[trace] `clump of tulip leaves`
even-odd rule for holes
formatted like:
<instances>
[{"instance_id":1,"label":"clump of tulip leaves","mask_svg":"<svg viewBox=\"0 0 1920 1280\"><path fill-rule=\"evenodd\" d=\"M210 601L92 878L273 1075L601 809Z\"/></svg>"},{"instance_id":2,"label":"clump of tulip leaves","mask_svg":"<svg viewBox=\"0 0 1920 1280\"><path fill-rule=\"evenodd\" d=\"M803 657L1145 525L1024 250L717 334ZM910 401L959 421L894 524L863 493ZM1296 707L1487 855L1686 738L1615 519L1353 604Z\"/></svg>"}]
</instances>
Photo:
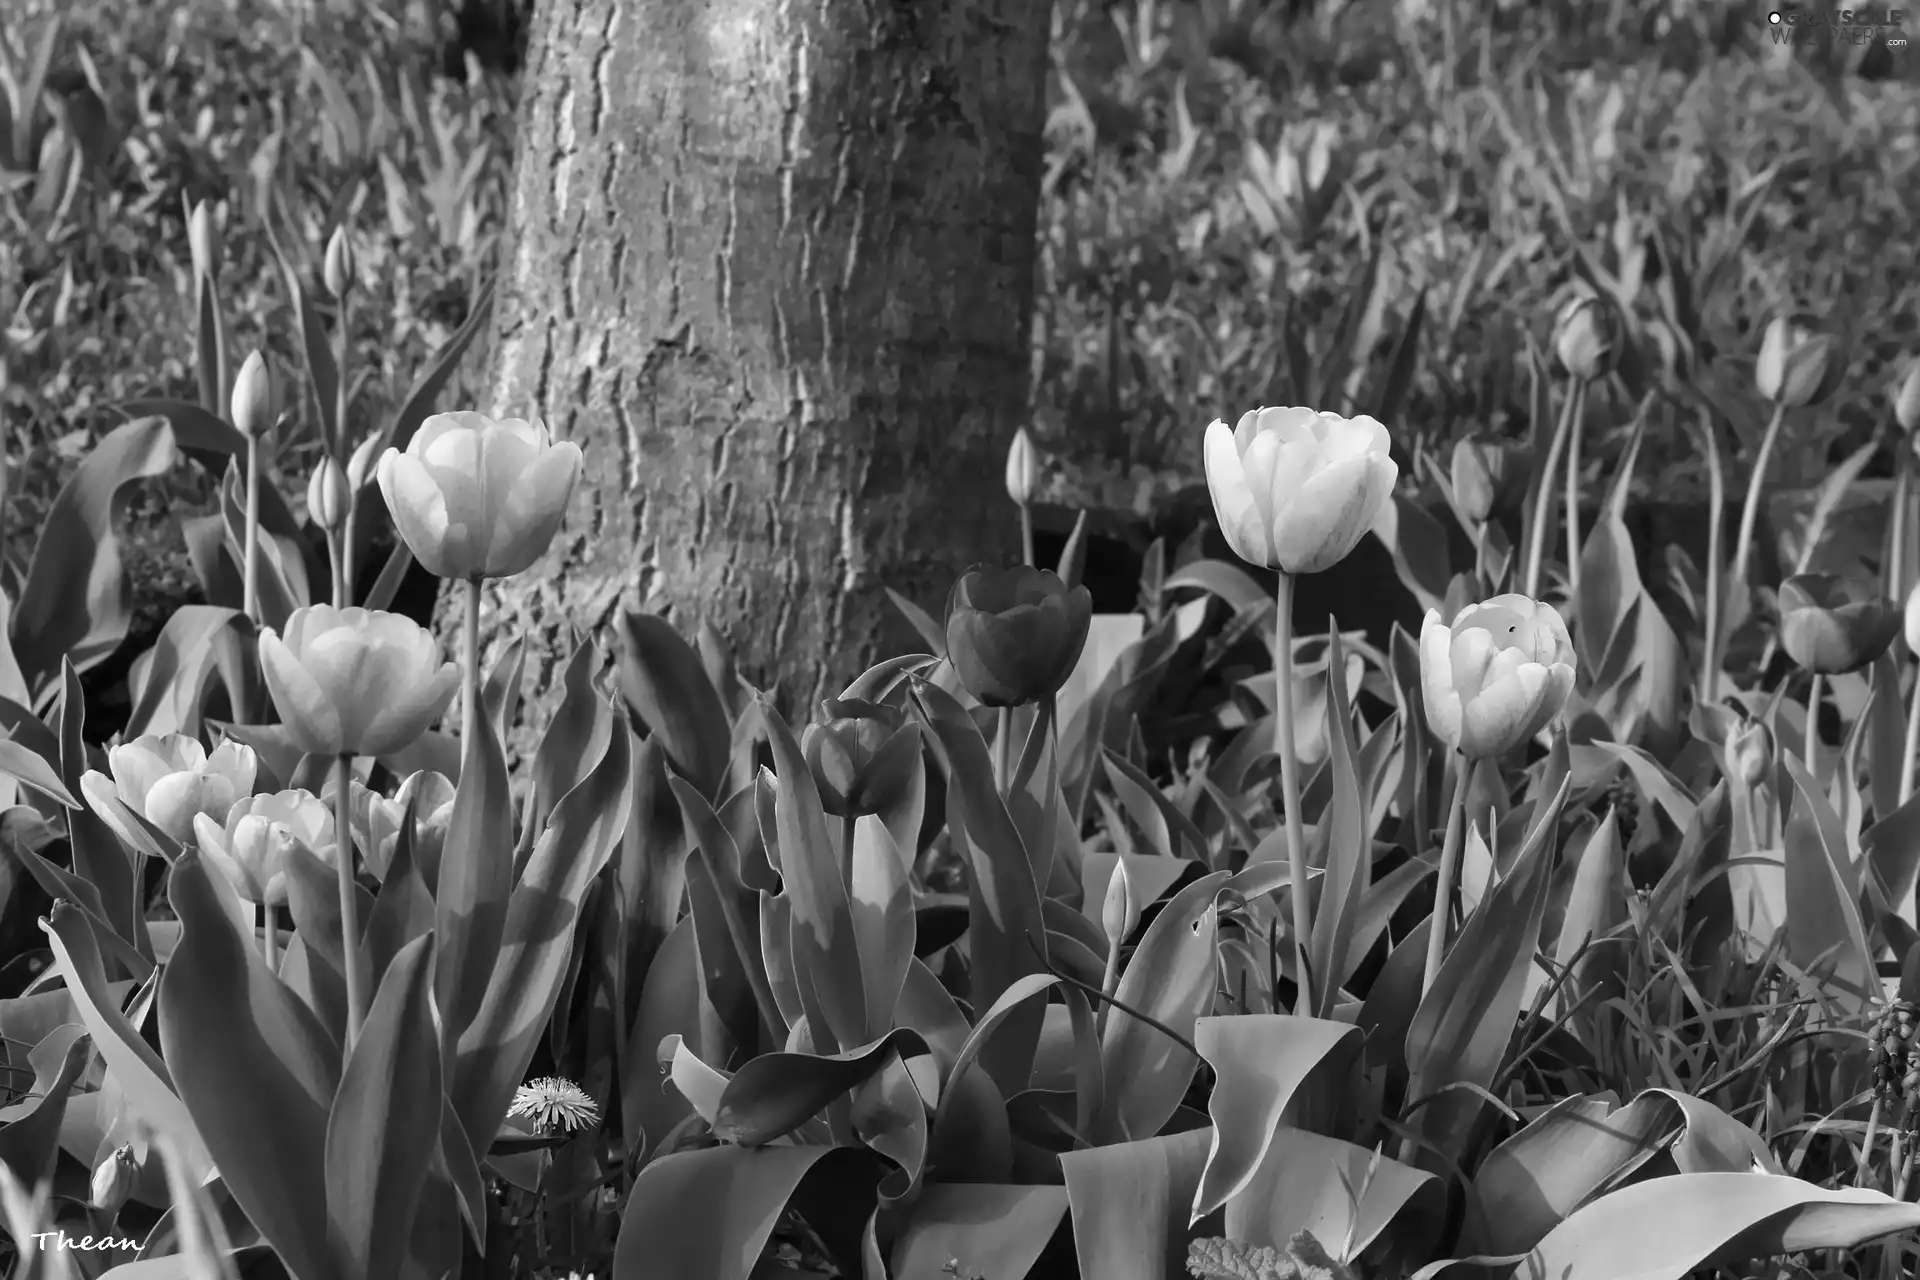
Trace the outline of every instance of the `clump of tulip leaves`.
<instances>
[{"instance_id":1,"label":"clump of tulip leaves","mask_svg":"<svg viewBox=\"0 0 1920 1280\"><path fill-rule=\"evenodd\" d=\"M1881 973L1907 949L1920 840L1889 613L1879 595L1793 578L1777 593L1791 681L1722 695L1719 638L1749 620L1721 565L1704 574L1699 663L1641 578L1622 516L1644 412L1597 523L1570 539L1563 606L1548 603L1549 490L1582 417L1553 413L1543 365L1535 417L1559 449L1474 440L1446 474L1420 460L1441 514L1399 491L1379 423L1275 408L1208 430L1208 479L1234 551L1277 576L1269 586L1229 562L1149 560L1140 613L1096 616L1077 578L1085 521L1057 570L978 568L956 582L941 619L899 599L927 650L880 663L797 727L739 678L718 635L624 614L609 687L595 644L573 651L547 735L517 780L501 748L522 684L517 646L483 674L472 629L455 665L387 604L410 555L461 587L476 618L481 580L525 570L553 530L485 506L459 470L511 457L551 515L579 466L530 425L427 411L483 308L371 442L353 443L313 282L288 271L328 449L307 504L330 550L311 570L300 520L260 477L269 439L257 371L232 395L200 236L202 402L142 401L67 485L13 608L0 690L7 855L52 897L46 973L0 1010L10 1065L34 1086L0 1117L0 1207L27 1275L149 1275L134 1254L211 1276L266 1248L299 1280L444 1276L479 1254L555 1266L612 1237L612 1276L747 1280L785 1215L847 1276L1019 1278L1070 1251L1082 1276L1667 1276L1768 1255L1849 1246L1916 1227L1905 1051ZM133 718L112 752L88 743L78 675L124 639L128 615L104 513L120 488L186 457L226 468L221 513L189 534L210 603L179 611L135 671ZM1293 636L1291 576L1332 570L1372 528L1429 614L1419 637ZM1163 688L1203 670L1229 675L1204 748L1170 771L1148 754L1140 721ZM403 536L369 590L354 590L358 518L377 481ZM1562 314L1570 398L1604 375L1605 320L1586 305ZM1872 1109L1858 1149L1782 1110L1788 1096ZM38 1231L121 1230L145 1211L145 1242L89 1254L33 1246ZM347 305L351 255L328 250L323 291ZM1476 546L1472 565L1445 562L1448 509ZM1816 714L1829 698L1849 727L1831 749ZM393 682L346 680L342 645ZM460 686L462 734L428 728Z\"/></svg>"}]
</instances>

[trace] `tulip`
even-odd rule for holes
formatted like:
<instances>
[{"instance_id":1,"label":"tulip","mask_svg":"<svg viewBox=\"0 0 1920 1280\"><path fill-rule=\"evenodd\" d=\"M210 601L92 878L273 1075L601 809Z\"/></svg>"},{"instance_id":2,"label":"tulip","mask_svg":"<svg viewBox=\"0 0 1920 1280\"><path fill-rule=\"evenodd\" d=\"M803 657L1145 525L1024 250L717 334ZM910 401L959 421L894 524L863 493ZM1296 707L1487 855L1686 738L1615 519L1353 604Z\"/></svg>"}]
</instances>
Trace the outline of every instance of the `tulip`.
<instances>
[{"instance_id":1,"label":"tulip","mask_svg":"<svg viewBox=\"0 0 1920 1280\"><path fill-rule=\"evenodd\" d=\"M1498 756L1531 739L1559 715L1574 685L1575 655L1565 626L1555 609L1522 595L1505 594L1462 609L1449 626L1434 609L1426 612L1419 643L1423 701L1431 730L1456 751L1454 791L1429 934L1422 993L1431 988L1440 966L1463 838L1466 804L1475 762Z\"/></svg>"},{"instance_id":2,"label":"tulip","mask_svg":"<svg viewBox=\"0 0 1920 1280\"><path fill-rule=\"evenodd\" d=\"M1463 437L1456 443L1451 456L1450 479L1455 501L1462 515L1476 527L1495 516L1514 512L1524 500L1531 452L1523 443L1486 434Z\"/></svg>"},{"instance_id":3,"label":"tulip","mask_svg":"<svg viewBox=\"0 0 1920 1280\"><path fill-rule=\"evenodd\" d=\"M453 663L441 663L432 634L400 614L317 604L297 610L289 617L283 638L269 628L260 633L259 654L266 686L294 745L309 754L382 756L392 754L416 740L445 710L458 687L459 673Z\"/></svg>"},{"instance_id":4,"label":"tulip","mask_svg":"<svg viewBox=\"0 0 1920 1280\"><path fill-rule=\"evenodd\" d=\"M233 741L224 742L209 755L198 740L178 734L145 735L107 751L115 792L123 804L176 842L185 844L193 835L196 817L203 815L220 825L238 801L252 794L258 761L253 749Z\"/></svg>"},{"instance_id":5,"label":"tulip","mask_svg":"<svg viewBox=\"0 0 1920 1280\"><path fill-rule=\"evenodd\" d=\"M190 255L197 274L211 281L216 280L223 255L222 239L210 205L204 199L193 206L188 219L188 230Z\"/></svg>"},{"instance_id":6,"label":"tulip","mask_svg":"<svg viewBox=\"0 0 1920 1280\"><path fill-rule=\"evenodd\" d=\"M272 427L271 382L268 370L259 352L255 351L248 356L235 380L230 399L230 415L234 425L246 441L246 481L243 565L243 611L256 625L260 620L257 585L260 487L262 483L260 442Z\"/></svg>"},{"instance_id":7,"label":"tulip","mask_svg":"<svg viewBox=\"0 0 1920 1280\"><path fill-rule=\"evenodd\" d=\"M800 743L827 814L851 820L885 811L908 789L921 759L918 727L907 724L901 712L886 705L855 699L826 699L821 705L821 719L804 730Z\"/></svg>"},{"instance_id":8,"label":"tulip","mask_svg":"<svg viewBox=\"0 0 1920 1280\"><path fill-rule=\"evenodd\" d=\"M287 902L288 864L295 841L331 866L339 862L335 821L324 802L307 791L296 789L248 797L233 808L224 824L216 824L203 814L195 816L194 827L199 848L205 857L225 875L241 898L269 909Z\"/></svg>"},{"instance_id":9,"label":"tulip","mask_svg":"<svg viewBox=\"0 0 1920 1280\"><path fill-rule=\"evenodd\" d=\"M1205 436L1204 459L1207 484L1224 538L1241 559L1291 575L1323 571L1342 561L1372 526L1390 499L1398 474L1386 428L1371 417L1346 418L1301 407L1269 407L1245 413L1231 430L1222 419L1210 423Z\"/></svg>"},{"instance_id":10,"label":"tulip","mask_svg":"<svg viewBox=\"0 0 1920 1280\"><path fill-rule=\"evenodd\" d=\"M1862 669L1884 652L1902 626L1902 617L1888 601L1869 594L1847 581L1832 575L1803 574L1788 578L1779 589L1781 646L1801 668L1818 675L1844 674Z\"/></svg>"},{"instance_id":11,"label":"tulip","mask_svg":"<svg viewBox=\"0 0 1920 1280\"><path fill-rule=\"evenodd\" d=\"M1833 335L1821 332L1816 321L1803 314L1776 316L1765 330L1754 377L1760 394L1780 408L1798 408L1818 403L1836 392L1846 372L1847 362Z\"/></svg>"},{"instance_id":12,"label":"tulip","mask_svg":"<svg viewBox=\"0 0 1920 1280\"><path fill-rule=\"evenodd\" d=\"M1019 509L1022 532L1023 562L1031 566L1035 561L1032 515L1032 504L1041 482L1042 466L1038 451L1025 427L1018 430L1007 455L1005 481L1009 496Z\"/></svg>"},{"instance_id":13,"label":"tulip","mask_svg":"<svg viewBox=\"0 0 1920 1280\"><path fill-rule=\"evenodd\" d=\"M964 688L986 707L1007 708L1051 698L1060 689L1079 660L1090 625L1091 597L1085 586L1068 587L1054 572L1022 566L1012 569L977 567L962 575L949 594L946 629L949 661Z\"/></svg>"},{"instance_id":14,"label":"tulip","mask_svg":"<svg viewBox=\"0 0 1920 1280\"><path fill-rule=\"evenodd\" d=\"M398 531L417 560L438 577L465 580L514 576L528 568L546 551L562 519L583 464L580 448L571 442L553 443L544 424L511 418L495 420L473 411L433 415L424 421L404 453L389 448L380 459L375 473Z\"/></svg>"},{"instance_id":15,"label":"tulip","mask_svg":"<svg viewBox=\"0 0 1920 1280\"><path fill-rule=\"evenodd\" d=\"M1773 737L1763 722L1744 718L1727 736L1722 755L1723 768L1728 776L1738 780L1743 787L1752 789L1765 780L1773 762Z\"/></svg>"},{"instance_id":16,"label":"tulip","mask_svg":"<svg viewBox=\"0 0 1920 1280\"><path fill-rule=\"evenodd\" d=\"M329 293L337 300L345 300L355 276L355 262L351 244L346 234L344 225L335 228L326 247L323 264L323 282Z\"/></svg>"},{"instance_id":17,"label":"tulip","mask_svg":"<svg viewBox=\"0 0 1920 1280\"><path fill-rule=\"evenodd\" d=\"M265 435L273 426L272 387L270 373L260 353L256 351L248 356L237 375L230 399L230 414L234 426L242 435L251 439Z\"/></svg>"},{"instance_id":18,"label":"tulip","mask_svg":"<svg viewBox=\"0 0 1920 1280\"><path fill-rule=\"evenodd\" d=\"M1117 858L1106 890L1102 912L1102 928L1108 940L1108 948L1102 982L1102 992L1110 999L1117 989L1120 976L1120 962L1123 945L1138 925L1142 913L1125 858ZM1108 1005L1104 1000L1096 1019L1096 1028L1104 1031Z\"/></svg>"},{"instance_id":19,"label":"tulip","mask_svg":"<svg viewBox=\"0 0 1920 1280\"><path fill-rule=\"evenodd\" d=\"M1920 431L1920 358L1916 358L1909 366L1906 376L1899 385L1893 398L1893 411L1896 422L1902 430L1910 435Z\"/></svg>"},{"instance_id":20,"label":"tulip","mask_svg":"<svg viewBox=\"0 0 1920 1280\"><path fill-rule=\"evenodd\" d=\"M1619 339L1618 313L1592 294L1571 298L1558 312L1554 324L1553 347L1560 364L1572 376L1583 381L1592 381L1606 376L1614 367Z\"/></svg>"},{"instance_id":21,"label":"tulip","mask_svg":"<svg viewBox=\"0 0 1920 1280\"><path fill-rule=\"evenodd\" d=\"M1328 569L1346 557L1389 503L1398 476L1385 426L1370 417L1346 418L1301 407L1264 407L1243 415L1232 430L1221 419L1209 424L1204 441L1204 462L1209 490L1223 535L1240 558L1279 571L1275 598L1276 750L1281 762L1283 808L1287 825L1300 1008L1313 1010L1305 948L1311 935L1298 759L1294 746L1293 682L1284 670L1291 660L1293 576Z\"/></svg>"},{"instance_id":22,"label":"tulip","mask_svg":"<svg viewBox=\"0 0 1920 1280\"><path fill-rule=\"evenodd\" d=\"M1424 703L1430 724L1441 739L1466 756L1477 759L1498 756L1536 736L1561 710L1573 687L1575 655L1564 623L1555 609L1521 595L1508 593L1465 608L1449 627L1433 609L1427 612L1419 639Z\"/></svg>"},{"instance_id":23,"label":"tulip","mask_svg":"<svg viewBox=\"0 0 1920 1280\"><path fill-rule=\"evenodd\" d=\"M311 476L307 491L309 519L330 535L337 535L343 527L350 498L345 472L336 460L329 456L323 457Z\"/></svg>"},{"instance_id":24,"label":"tulip","mask_svg":"<svg viewBox=\"0 0 1920 1280\"><path fill-rule=\"evenodd\" d=\"M436 882L438 862L451 817L455 788L450 780L435 771L420 770L405 779L391 799L353 781L349 828L372 877L384 883L409 804L418 796L412 845L414 865L430 888ZM330 784L323 798L331 798L336 790Z\"/></svg>"},{"instance_id":25,"label":"tulip","mask_svg":"<svg viewBox=\"0 0 1920 1280\"><path fill-rule=\"evenodd\" d=\"M376 434L365 439L353 450L346 467L346 478L351 493L356 501L360 492L373 481L379 457L380 435Z\"/></svg>"},{"instance_id":26,"label":"tulip","mask_svg":"<svg viewBox=\"0 0 1920 1280\"><path fill-rule=\"evenodd\" d=\"M108 1154L96 1169L91 1180L90 1201L93 1207L111 1221L130 1197L137 1177L138 1165L131 1144L121 1144Z\"/></svg>"}]
</instances>

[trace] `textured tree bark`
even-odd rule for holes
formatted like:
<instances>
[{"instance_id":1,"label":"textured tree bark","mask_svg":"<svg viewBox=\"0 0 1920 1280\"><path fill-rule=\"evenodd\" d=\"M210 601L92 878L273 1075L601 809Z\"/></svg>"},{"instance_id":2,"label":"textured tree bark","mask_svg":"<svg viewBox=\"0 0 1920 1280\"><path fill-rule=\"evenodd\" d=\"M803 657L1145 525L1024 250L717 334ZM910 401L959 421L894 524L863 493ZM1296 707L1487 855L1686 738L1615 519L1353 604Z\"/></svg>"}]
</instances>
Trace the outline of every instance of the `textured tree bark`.
<instances>
[{"instance_id":1,"label":"textured tree bark","mask_svg":"<svg viewBox=\"0 0 1920 1280\"><path fill-rule=\"evenodd\" d=\"M586 472L552 553L522 577L490 586L483 626L491 656L514 636L529 642L528 706L509 746L523 755L552 708L572 625L601 638L623 607L662 613L690 640L702 616L732 642L747 680L777 689L788 715L838 691L873 660L922 648L884 594L889 586L938 614L953 578L974 561L1003 559L1017 544L1017 522L1002 490L1004 452L1027 410L1049 8L1037 0L541 0L536 10L520 111L516 185L494 334L491 412L539 417L586 452Z\"/></svg>"}]
</instances>

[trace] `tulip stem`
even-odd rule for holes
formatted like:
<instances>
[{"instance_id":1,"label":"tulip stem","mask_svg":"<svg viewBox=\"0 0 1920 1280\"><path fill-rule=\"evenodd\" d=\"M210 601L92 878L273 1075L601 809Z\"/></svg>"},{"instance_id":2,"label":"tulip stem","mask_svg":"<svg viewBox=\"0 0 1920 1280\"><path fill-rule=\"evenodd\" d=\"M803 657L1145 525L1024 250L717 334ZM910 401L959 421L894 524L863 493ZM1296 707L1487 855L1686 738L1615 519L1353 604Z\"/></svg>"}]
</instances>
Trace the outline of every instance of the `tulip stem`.
<instances>
[{"instance_id":1,"label":"tulip stem","mask_svg":"<svg viewBox=\"0 0 1920 1280\"><path fill-rule=\"evenodd\" d=\"M333 530L326 530L325 538L331 568L332 600L335 608L345 609L352 603L347 597L346 568L343 557L344 539Z\"/></svg>"},{"instance_id":2,"label":"tulip stem","mask_svg":"<svg viewBox=\"0 0 1920 1280\"><path fill-rule=\"evenodd\" d=\"M1571 389L1564 400L1544 464L1539 474L1539 488L1536 496L1525 567L1523 594L1535 599L1539 598L1539 580L1543 570L1547 528L1552 516L1553 481L1566 448L1568 435L1572 426L1576 395Z\"/></svg>"},{"instance_id":3,"label":"tulip stem","mask_svg":"<svg viewBox=\"0 0 1920 1280\"><path fill-rule=\"evenodd\" d=\"M1819 717L1824 688L1822 675L1815 671L1811 676L1806 712L1806 720L1803 747L1803 763L1810 777L1818 783L1817 764L1817 751L1819 740Z\"/></svg>"},{"instance_id":4,"label":"tulip stem","mask_svg":"<svg viewBox=\"0 0 1920 1280\"><path fill-rule=\"evenodd\" d=\"M359 496L357 491L350 496L343 526L340 535L340 578L342 595L338 607L349 607L354 604L353 592L355 577L354 544L358 513L360 506Z\"/></svg>"},{"instance_id":5,"label":"tulip stem","mask_svg":"<svg viewBox=\"0 0 1920 1280\"><path fill-rule=\"evenodd\" d=\"M1031 503L1021 502L1019 508L1024 563L1031 567L1037 567L1034 537L1034 529Z\"/></svg>"},{"instance_id":6,"label":"tulip stem","mask_svg":"<svg viewBox=\"0 0 1920 1280\"><path fill-rule=\"evenodd\" d=\"M993 749L993 768L996 787L1003 797L1008 793L1013 767L1013 707L1003 706L998 709L997 721Z\"/></svg>"},{"instance_id":7,"label":"tulip stem","mask_svg":"<svg viewBox=\"0 0 1920 1280\"><path fill-rule=\"evenodd\" d=\"M1283 811L1287 834L1291 893L1291 912L1296 954L1296 1013L1300 1016L1314 1016L1308 952L1311 936L1311 914L1307 882L1306 850L1299 769L1295 745L1293 671L1293 620L1294 576L1283 571L1278 574L1275 591L1274 660L1276 687L1274 747L1280 759Z\"/></svg>"},{"instance_id":8,"label":"tulip stem","mask_svg":"<svg viewBox=\"0 0 1920 1280\"><path fill-rule=\"evenodd\" d=\"M1750 477L1737 536L1728 587L1735 590L1747 591L1747 573L1764 484L1785 415L1785 407L1781 405L1774 408L1760 446Z\"/></svg>"},{"instance_id":9,"label":"tulip stem","mask_svg":"<svg viewBox=\"0 0 1920 1280\"><path fill-rule=\"evenodd\" d=\"M279 970L278 959L278 927L277 912L273 906L263 903L259 907L263 923L265 960L268 971L277 974Z\"/></svg>"},{"instance_id":10,"label":"tulip stem","mask_svg":"<svg viewBox=\"0 0 1920 1280\"><path fill-rule=\"evenodd\" d=\"M857 817L850 803L841 821L843 842L842 863L843 876L851 894L854 875L854 857Z\"/></svg>"},{"instance_id":11,"label":"tulip stem","mask_svg":"<svg viewBox=\"0 0 1920 1280\"><path fill-rule=\"evenodd\" d=\"M1913 687L1910 693L1899 794L1900 803L1903 807L1911 798L1915 789L1917 761L1915 756L1920 755L1920 666L1917 665Z\"/></svg>"},{"instance_id":12,"label":"tulip stem","mask_svg":"<svg viewBox=\"0 0 1920 1280\"><path fill-rule=\"evenodd\" d=\"M260 621L257 581L261 466L259 443L256 437L250 435L247 440L247 488L245 498L243 577L243 612L257 627Z\"/></svg>"},{"instance_id":13,"label":"tulip stem","mask_svg":"<svg viewBox=\"0 0 1920 1280\"><path fill-rule=\"evenodd\" d=\"M1724 471L1715 425L1710 414L1703 410L1700 414L1703 450L1707 459L1709 484L1709 515L1704 614L1704 641L1699 699L1708 703L1716 701L1720 666L1721 624L1724 588L1721 551L1722 547L1725 501Z\"/></svg>"},{"instance_id":14,"label":"tulip stem","mask_svg":"<svg viewBox=\"0 0 1920 1280\"><path fill-rule=\"evenodd\" d=\"M1443 959L1455 885L1464 838L1464 821L1474 762L1462 754L1456 756L1456 779L1439 869L1427 944L1427 952L1421 989L1423 998L1432 987Z\"/></svg>"},{"instance_id":15,"label":"tulip stem","mask_svg":"<svg viewBox=\"0 0 1920 1280\"><path fill-rule=\"evenodd\" d=\"M1586 382L1576 378L1569 387L1565 411L1570 424L1567 433L1566 460L1564 481L1565 521L1569 598L1575 606L1572 612L1577 615L1581 581L1580 566L1581 557L1580 514L1582 451Z\"/></svg>"},{"instance_id":16,"label":"tulip stem","mask_svg":"<svg viewBox=\"0 0 1920 1280\"><path fill-rule=\"evenodd\" d=\"M335 864L341 922L343 959L348 1010L345 1045L349 1054L366 1019L368 1005L366 957L361 952L354 875L354 848L351 823L352 754L344 752L336 756L334 764L336 857Z\"/></svg>"},{"instance_id":17,"label":"tulip stem","mask_svg":"<svg viewBox=\"0 0 1920 1280\"><path fill-rule=\"evenodd\" d=\"M479 626L481 578L477 574L466 581L465 624L463 639L463 675L464 689L461 745L463 760L471 750L476 739L481 714L480 699L481 691Z\"/></svg>"},{"instance_id":18,"label":"tulip stem","mask_svg":"<svg viewBox=\"0 0 1920 1280\"><path fill-rule=\"evenodd\" d=\"M1906 555L1908 535L1911 482L1911 461L1909 451L1902 446L1896 449L1896 467L1889 522L1889 544L1887 560L1885 595L1897 603L1904 604L1906 597Z\"/></svg>"}]
</instances>

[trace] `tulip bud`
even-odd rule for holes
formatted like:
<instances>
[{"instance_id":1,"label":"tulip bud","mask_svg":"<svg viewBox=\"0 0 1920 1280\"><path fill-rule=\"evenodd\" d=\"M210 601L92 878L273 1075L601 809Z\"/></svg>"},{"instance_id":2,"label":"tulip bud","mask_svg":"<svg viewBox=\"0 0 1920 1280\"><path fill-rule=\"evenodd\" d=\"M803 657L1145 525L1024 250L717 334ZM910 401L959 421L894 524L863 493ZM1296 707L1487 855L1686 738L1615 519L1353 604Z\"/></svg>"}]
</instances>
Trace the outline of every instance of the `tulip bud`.
<instances>
[{"instance_id":1,"label":"tulip bud","mask_svg":"<svg viewBox=\"0 0 1920 1280\"><path fill-rule=\"evenodd\" d=\"M255 439L264 437L273 425L272 390L269 371L260 353L256 349L244 362L235 381L230 401L230 412L233 424L244 436Z\"/></svg>"},{"instance_id":2,"label":"tulip bud","mask_svg":"<svg viewBox=\"0 0 1920 1280\"><path fill-rule=\"evenodd\" d=\"M1523 443L1482 434L1463 438L1455 444L1451 460L1450 479L1456 505L1467 519L1478 525L1495 515L1515 512L1524 499L1531 453Z\"/></svg>"},{"instance_id":3,"label":"tulip bud","mask_svg":"<svg viewBox=\"0 0 1920 1280\"><path fill-rule=\"evenodd\" d=\"M188 219L189 249L195 272L211 280L217 278L222 252L222 245L218 229L214 222L210 205L204 200L194 205Z\"/></svg>"},{"instance_id":4,"label":"tulip bud","mask_svg":"<svg viewBox=\"0 0 1920 1280\"><path fill-rule=\"evenodd\" d=\"M346 476L336 459L325 455L312 474L307 491L309 517L315 525L332 534L338 534L345 524L351 494Z\"/></svg>"},{"instance_id":5,"label":"tulip bud","mask_svg":"<svg viewBox=\"0 0 1920 1280\"><path fill-rule=\"evenodd\" d=\"M1496 757L1530 740L1560 714L1575 682L1575 653L1563 621L1552 607L1519 594L1506 594L1463 608L1448 625L1437 610L1427 611L1418 643L1423 695L1429 725L1441 740L1473 760Z\"/></svg>"},{"instance_id":6,"label":"tulip bud","mask_svg":"<svg viewBox=\"0 0 1920 1280\"><path fill-rule=\"evenodd\" d=\"M1729 734L1723 750L1723 767L1728 775L1739 780L1749 790L1764 781L1772 764L1774 747L1771 734L1763 722L1746 719Z\"/></svg>"},{"instance_id":7,"label":"tulip bud","mask_svg":"<svg viewBox=\"0 0 1920 1280\"><path fill-rule=\"evenodd\" d=\"M94 1207L108 1215L116 1214L131 1195L138 1169L131 1144L122 1144L106 1156L94 1172L91 1184L91 1201Z\"/></svg>"},{"instance_id":8,"label":"tulip bud","mask_svg":"<svg viewBox=\"0 0 1920 1280\"><path fill-rule=\"evenodd\" d=\"M326 248L323 264L323 281L329 293L336 299L344 299L353 284L355 272L355 261L350 242L346 235L344 225L335 228Z\"/></svg>"},{"instance_id":9,"label":"tulip bud","mask_svg":"<svg viewBox=\"0 0 1920 1280\"><path fill-rule=\"evenodd\" d=\"M891 706L855 699L826 699L821 705L821 720L803 730L801 746L828 815L854 818L885 811L905 792L920 762L920 740L917 726L905 724L905 717Z\"/></svg>"},{"instance_id":10,"label":"tulip bud","mask_svg":"<svg viewBox=\"0 0 1920 1280\"><path fill-rule=\"evenodd\" d=\"M1007 455L1005 479L1008 495L1018 506L1029 506L1033 501L1041 480L1041 466L1038 451L1025 427L1019 429Z\"/></svg>"},{"instance_id":11,"label":"tulip bud","mask_svg":"<svg viewBox=\"0 0 1920 1280\"><path fill-rule=\"evenodd\" d=\"M1116 859L1116 864L1108 885L1102 911L1102 924L1110 946L1119 946L1137 927L1141 914L1131 882L1125 858Z\"/></svg>"},{"instance_id":12,"label":"tulip bud","mask_svg":"<svg viewBox=\"0 0 1920 1280\"><path fill-rule=\"evenodd\" d=\"M1916 358L1909 366L1906 377L1899 387L1894 398L1894 412L1895 420L1902 430L1910 434L1920 431L1920 358Z\"/></svg>"},{"instance_id":13,"label":"tulip bud","mask_svg":"<svg viewBox=\"0 0 1920 1280\"><path fill-rule=\"evenodd\" d=\"M1561 308L1556 318L1553 337L1555 353L1561 364L1572 376L1583 381L1590 381L1606 376L1614 366L1617 349L1617 316L1603 301L1589 294L1571 299Z\"/></svg>"},{"instance_id":14,"label":"tulip bud","mask_svg":"<svg viewBox=\"0 0 1920 1280\"><path fill-rule=\"evenodd\" d=\"M1756 387L1765 398L1784 408L1800 408L1820 402L1836 391L1846 372L1846 361L1831 334L1821 333L1810 318L1799 316L1777 316L1766 329L1756 365Z\"/></svg>"},{"instance_id":15,"label":"tulip bud","mask_svg":"<svg viewBox=\"0 0 1920 1280\"><path fill-rule=\"evenodd\" d=\"M351 495L358 495L375 477L381 439L380 433L376 433L362 441L353 451L347 464L345 476Z\"/></svg>"}]
</instances>

